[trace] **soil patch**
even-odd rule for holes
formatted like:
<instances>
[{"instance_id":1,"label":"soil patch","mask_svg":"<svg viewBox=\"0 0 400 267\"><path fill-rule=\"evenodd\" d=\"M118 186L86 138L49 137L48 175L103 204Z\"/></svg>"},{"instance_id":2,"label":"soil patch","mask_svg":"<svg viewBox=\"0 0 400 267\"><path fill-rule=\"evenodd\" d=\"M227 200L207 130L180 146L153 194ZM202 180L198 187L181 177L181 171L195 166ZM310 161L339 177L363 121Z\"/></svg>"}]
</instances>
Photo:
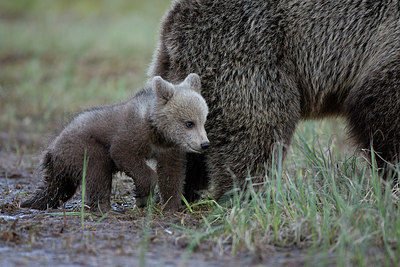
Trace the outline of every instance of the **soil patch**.
<instances>
[{"instance_id":1,"label":"soil patch","mask_svg":"<svg viewBox=\"0 0 400 267\"><path fill-rule=\"evenodd\" d=\"M56 210L40 211L19 208L21 201L34 192L41 179L34 173L38 162L38 153L30 154L19 154L2 150L0 154L0 266L100 266L137 266L141 265L158 266L215 266L270 265L302 265L307 261L303 251L290 248L286 249L271 247L268 254L252 253L248 252L232 256L229 245L202 242L192 253L188 248L190 241L189 229L195 229L203 220L185 210L173 214L153 211L149 217L148 209L140 209L134 206L134 199L131 195L133 185L131 179L123 175L116 175L113 186L112 210L104 216L100 214L85 217L83 226L80 215L62 215L74 212L79 213L81 200L79 193L63 207Z\"/></svg>"}]
</instances>

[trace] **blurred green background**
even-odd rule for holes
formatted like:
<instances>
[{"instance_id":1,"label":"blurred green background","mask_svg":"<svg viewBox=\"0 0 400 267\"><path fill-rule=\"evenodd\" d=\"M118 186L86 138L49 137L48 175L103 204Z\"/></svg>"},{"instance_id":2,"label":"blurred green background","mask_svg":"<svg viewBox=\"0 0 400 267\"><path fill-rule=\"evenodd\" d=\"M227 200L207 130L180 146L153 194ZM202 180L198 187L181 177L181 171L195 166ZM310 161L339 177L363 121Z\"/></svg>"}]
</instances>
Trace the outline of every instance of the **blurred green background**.
<instances>
[{"instance_id":1,"label":"blurred green background","mask_svg":"<svg viewBox=\"0 0 400 267\"><path fill-rule=\"evenodd\" d=\"M27 136L33 137L38 134L54 130L59 122L64 120L67 114L72 114L84 108L101 104L111 104L127 97L143 85L146 78L146 72L156 45L160 20L171 3L167 0L149 0L145 1L133 0L109 0L0 0L0 127L1 137L0 146L10 146Z\"/></svg>"}]
</instances>

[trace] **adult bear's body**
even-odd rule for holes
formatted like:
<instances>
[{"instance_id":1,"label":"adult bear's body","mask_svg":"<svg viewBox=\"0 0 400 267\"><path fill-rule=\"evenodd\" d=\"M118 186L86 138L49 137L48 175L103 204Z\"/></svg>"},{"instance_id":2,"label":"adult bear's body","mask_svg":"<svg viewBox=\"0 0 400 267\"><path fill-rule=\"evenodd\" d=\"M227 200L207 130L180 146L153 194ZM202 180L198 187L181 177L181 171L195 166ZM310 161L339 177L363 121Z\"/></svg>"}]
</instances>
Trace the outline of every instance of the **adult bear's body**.
<instances>
[{"instance_id":1,"label":"adult bear's body","mask_svg":"<svg viewBox=\"0 0 400 267\"><path fill-rule=\"evenodd\" d=\"M209 106L210 110L206 127L212 145L203 159L189 155L185 190L188 198L192 199L194 191L209 181L213 195L217 198L231 188L235 177L241 182L249 174L256 179L263 180L265 173L265 165L271 163L273 146L279 141L285 148L290 144L293 133L299 120L334 115L347 117L350 133L361 148L370 148L371 143L379 154L378 163L379 167L386 167L385 162L397 163L399 158L400 138L400 14L398 1L342 0L315 1L309 0L286 1L268 0L175 0L162 22L159 44L149 73L152 77L158 75L173 82L178 82L191 72L199 73L203 83L203 94Z\"/></svg>"}]
</instances>

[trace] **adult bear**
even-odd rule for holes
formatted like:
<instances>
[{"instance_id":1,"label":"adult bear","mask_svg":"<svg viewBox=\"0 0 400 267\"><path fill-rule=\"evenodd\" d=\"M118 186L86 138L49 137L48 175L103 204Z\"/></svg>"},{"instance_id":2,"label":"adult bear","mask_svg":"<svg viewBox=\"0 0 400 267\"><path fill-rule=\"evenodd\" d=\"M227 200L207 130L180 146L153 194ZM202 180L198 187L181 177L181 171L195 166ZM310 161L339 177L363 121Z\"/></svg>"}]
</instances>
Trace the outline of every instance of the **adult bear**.
<instances>
[{"instance_id":1,"label":"adult bear","mask_svg":"<svg viewBox=\"0 0 400 267\"><path fill-rule=\"evenodd\" d=\"M387 162L398 163L400 144L400 13L399 0L327 0L323 1L311 0L175 0L164 18L161 27L158 47L149 71L150 76L158 75L174 83L181 81L192 71L201 75L203 95L209 105L210 111L206 127L212 145L203 158L188 155L185 191L191 201L195 191L208 183L216 200L232 187L234 178L242 182L249 175L262 180L265 176L265 166L271 163L273 147L278 142L285 147L289 146L297 124L300 120L330 116L342 116L347 119L350 133L360 147L377 151L377 165L388 170Z\"/></svg>"}]
</instances>

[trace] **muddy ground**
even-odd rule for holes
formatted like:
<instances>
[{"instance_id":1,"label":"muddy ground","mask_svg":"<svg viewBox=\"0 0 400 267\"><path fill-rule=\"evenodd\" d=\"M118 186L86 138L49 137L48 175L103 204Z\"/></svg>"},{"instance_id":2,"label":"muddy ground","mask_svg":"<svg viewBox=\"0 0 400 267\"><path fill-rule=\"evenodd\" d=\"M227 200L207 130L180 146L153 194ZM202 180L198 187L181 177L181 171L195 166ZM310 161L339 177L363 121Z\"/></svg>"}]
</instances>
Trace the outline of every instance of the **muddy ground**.
<instances>
[{"instance_id":1,"label":"muddy ground","mask_svg":"<svg viewBox=\"0 0 400 267\"><path fill-rule=\"evenodd\" d=\"M85 216L83 231L80 215L62 215L69 212L80 211L81 196L79 192L63 207L56 210L40 211L19 208L21 201L34 191L40 180L35 171L40 153L38 146L32 148L29 137L20 136L14 140L18 145L18 150L10 149L8 137L3 134L0 145L0 266L145 266L247 266L254 265L277 266L300 266L307 262L306 253L297 249L271 247L268 253L242 252L233 257L229 243L229 236L219 244L211 241L204 241L191 252L189 245L192 240L189 232L202 223L201 217L190 213L184 208L179 212L168 214L155 207L150 216L147 209L140 209L134 206L134 198L130 196L133 186L129 177L118 175L114 178L112 203L113 209L105 216Z\"/></svg>"}]
</instances>

